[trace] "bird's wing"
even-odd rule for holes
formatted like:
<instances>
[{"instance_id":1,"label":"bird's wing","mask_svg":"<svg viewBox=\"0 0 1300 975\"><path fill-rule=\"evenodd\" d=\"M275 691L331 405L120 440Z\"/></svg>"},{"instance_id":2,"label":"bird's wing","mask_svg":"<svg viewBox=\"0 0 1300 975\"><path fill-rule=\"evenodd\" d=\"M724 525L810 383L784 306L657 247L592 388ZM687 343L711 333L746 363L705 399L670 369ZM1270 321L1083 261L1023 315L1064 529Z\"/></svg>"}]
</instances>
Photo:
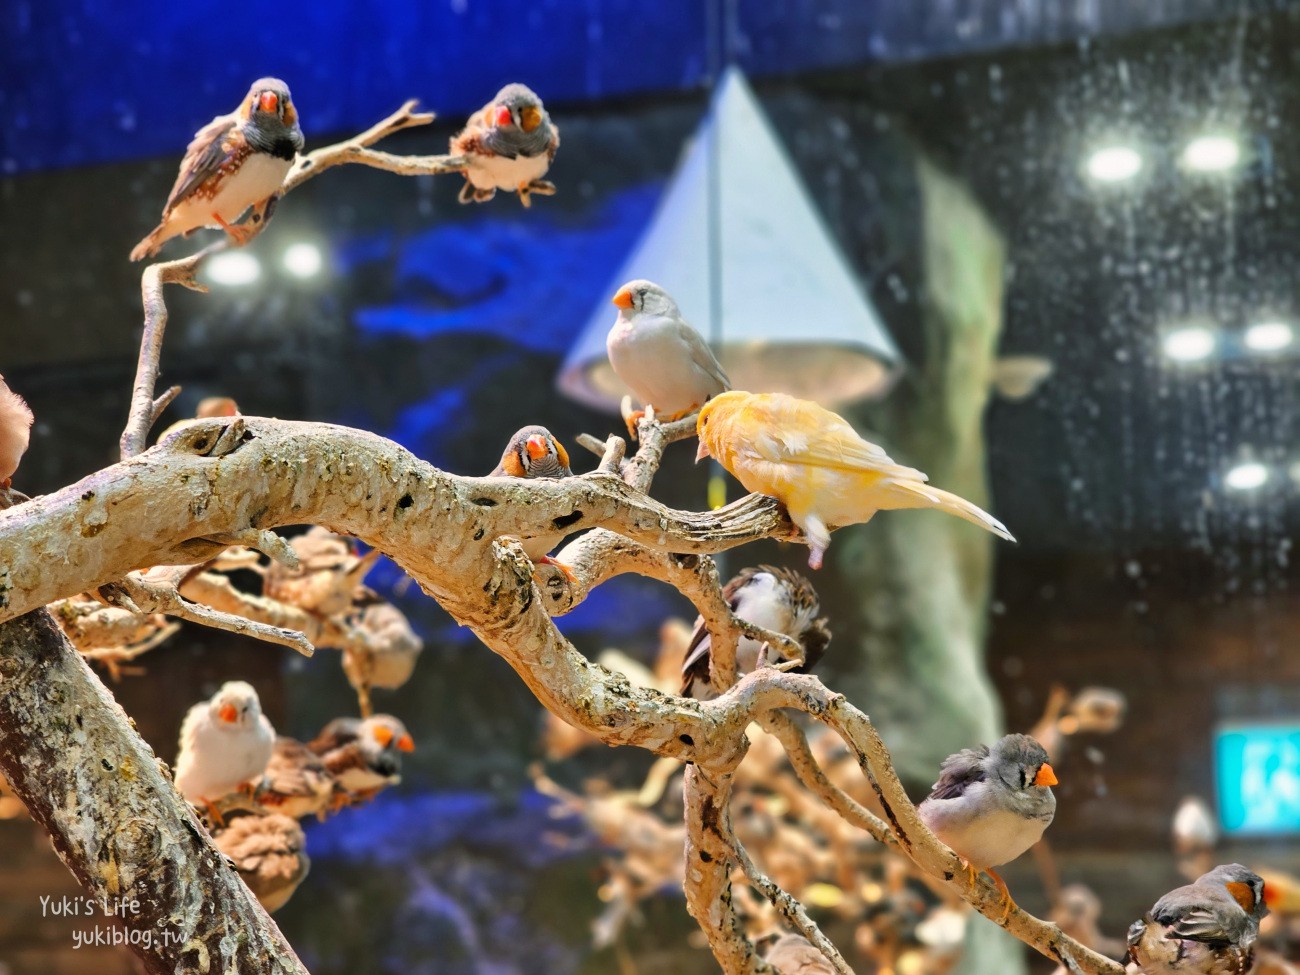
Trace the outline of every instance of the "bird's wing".
<instances>
[{"instance_id":1,"label":"bird's wing","mask_svg":"<svg viewBox=\"0 0 1300 975\"><path fill-rule=\"evenodd\" d=\"M324 763L303 744L293 739L282 738L277 740L273 757L266 770L265 777L273 791L282 795L303 796L313 795L316 791L308 773L318 776L326 774Z\"/></svg>"},{"instance_id":2,"label":"bird's wing","mask_svg":"<svg viewBox=\"0 0 1300 975\"><path fill-rule=\"evenodd\" d=\"M560 145L560 139L557 127L552 122L551 129L551 138L546 150L547 154L548 164L553 163L556 154Z\"/></svg>"},{"instance_id":3,"label":"bird's wing","mask_svg":"<svg viewBox=\"0 0 1300 975\"><path fill-rule=\"evenodd\" d=\"M337 718L330 722L307 747L318 755L322 755L345 744L356 740L358 733L359 720L351 718Z\"/></svg>"},{"instance_id":4,"label":"bird's wing","mask_svg":"<svg viewBox=\"0 0 1300 975\"><path fill-rule=\"evenodd\" d=\"M700 335L688 326L683 325L688 334L688 343L693 364L722 387L723 391L729 391L732 387L728 377L710 348Z\"/></svg>"},{"instance_id":5,"label":"bird's wing","mask_svg":"<svg viewBox=\"0 0 1300 975\"><path fill-rule=\"evenodd\" d=\"M348 771L368 769L368 764L361 748L354 743L334 749L323 756L323 761L329 773L336 778L343 776Z\"/></svg>"},{"instance_id":6,"label":"bird's wing","mask_svg":"<svg viewBox=\"0 0 1300 975\"><path fill-rule=\"evenodd\" d=\"M687 689L693 680L697 679L703 682L709 681L709 635L703 617L698 617L686 653L686 658L682 666L683 684ZM735 576L723 587L722 594L734 614L739 601L738 591L761 569L748 567Z\"/></svg>"},{"instance_id":7,"label":"bird's wing","mask_svg":"<svg viewBox=\"0 0 1300 975\"><path fill-rule=\"evenodd\" d=\"M937 800L961 797L970 785L985 780L983 761L989 754L989 747L982 745L978 748L963 750L947 758L942 765L940 777L934 784L929 798Z\"/></svg>"},{"instance_id":8,"label":"bird's wing","mask_svg":"<svg viewBox=\"0 0 1300 975\"><path fill-rule=\"evenodd\" d=\"M746 407L748 425L761 432L752 441L752 445L762 459L777 463L797 463L811 466L860 471L874 471L893 479L925 482L929 478L920 471L895 463L882 448L865 440L842 417L811 402L799 400L772 403L755 396L755 402Z\"/></svg>"},{"instance_id":9,"label":"bird's wing","mask_svg":"<svg viewBox=\"0 0 1300 975\"><path fill-rule=\"evenodd\" d=\"M207 700L195 704L188 711L183 721L179 736L180 748L183 753L192 748L205 723L208 705Z\"/></svg>"},{"instance_id":10,"label":"bird's wing","mask_svg":"<svg viewBox=\"0 0 1300 975\"><path fill-rule=\"evenodd\" d=\"M234 156L236 147L226 137L237 128L238 121L235 115L218 116L198 131L190 144L182 161L177 179L168 198L164 213L186 199L206 180L214 174Z\"/></svg>"},{"instance_id":11,"label":"bird's wing","mask_svg":"<svg viewBox=\"0 0 1300 975\"><path fill-rule=\"evenodd\" d=\"M1231 943L1239 939L1244 932L1246 915L1239 909L1225 913L1230 905L1224 904L1223 909L1217 910L1210 904L1202 902L1180 907L1175 912L1168 908L1162 909L1163 899L1155 905L1152 912L1156 920L1168 925L1170 932L1180 938L1206 943ZM1230 907L1237 908L1234 902Z\"/></svg>"}]
</instances>

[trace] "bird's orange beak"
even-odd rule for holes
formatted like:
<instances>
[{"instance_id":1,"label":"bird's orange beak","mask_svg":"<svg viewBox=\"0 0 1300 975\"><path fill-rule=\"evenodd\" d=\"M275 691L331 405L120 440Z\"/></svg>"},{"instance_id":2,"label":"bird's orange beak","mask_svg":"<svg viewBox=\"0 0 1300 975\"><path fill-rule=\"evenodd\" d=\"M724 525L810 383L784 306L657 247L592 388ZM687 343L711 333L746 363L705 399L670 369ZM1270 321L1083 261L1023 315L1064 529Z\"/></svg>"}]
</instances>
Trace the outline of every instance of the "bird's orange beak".
<instances>
[{"instance_id":1,"label":"bird's orange beak","mask_svg":"<svg viewBox=\"0 0 1300 975\"><path fill-rule=\"evenodd\" d=\"M695 459L696 463L711 456L706 444L701 440L697 449L697 453Z\"/></svg>"},{"instance_id":2,"label":"bird's orange beak","mask_svg":"<svg viewBox=\"0 0 1300 975\"><path fill-rule=\"evenodd\" d=\"M622 288L611 299L613 304L622 309L630 309L634 303L630 289Z\"/></svg>"},{"instance_id":3,"label":"bird's orange beak","mask_svg":"<svg viewBox=\"0 0 1300 975\"><path fill-rule=\"evenodd\" d=\"M1033 784L1037 786L1052 786L1058 784L1058 780L1053 770L1049 764L1044 763L1037 772Z\"/></svg>"},{"instance_id":4,"label":"bird's orange beak","mask_svg":"<svg viewBox=\"0 0 1300 975\"><path fill-rule=\"evenodd\" d=\"M540 435L534 435L526 439L525 447L529 457L533 460L538 460L546 456L549 452L549 448L544 437Z\"/></svg>"},{"instance_id":5,"label":"bird's orange beak","mask_svg":"<svg viewBox=\"0 0 1300 975\"><path fill-rule=\"evenodd\" d=\"M500 126L506 126L511 124L513 120L512 115L509 108L505 106L499 106L491 116L495 125Z\"/></svg>"},{"instance_id":6,"label":"bird's orange beak","mask_svg":"<svg viewBox=\"0 0 1300 975\"><path fill-rule=\"evenodd\" d=\"M400 751L410 753L416 748L412 737L408 734L404 734L397 740L397 747Z\"/></svg>"},{"instance_id":7,"label":"bird's orange beak","mask_svg":"<svg viewBox=\"0 0 1300 975\"><path fill-rule=\"evenodd\" d=\"M234 723L238 716L238 712L234 705L227 703L220 708L219 713L219 719L226 723Z\"/></svg>"},{"instance_id":8,"label":"bird's orange beak","mask_svg":"<svg viewBox=\"0 0 1300 975\"><path fill-rule=\"evenodd\" d=\"M278 96L273 91L263 91L259 97L259 107L263 112L272 113L276 113L278 106Z\"/></svg>"}]
</instances>

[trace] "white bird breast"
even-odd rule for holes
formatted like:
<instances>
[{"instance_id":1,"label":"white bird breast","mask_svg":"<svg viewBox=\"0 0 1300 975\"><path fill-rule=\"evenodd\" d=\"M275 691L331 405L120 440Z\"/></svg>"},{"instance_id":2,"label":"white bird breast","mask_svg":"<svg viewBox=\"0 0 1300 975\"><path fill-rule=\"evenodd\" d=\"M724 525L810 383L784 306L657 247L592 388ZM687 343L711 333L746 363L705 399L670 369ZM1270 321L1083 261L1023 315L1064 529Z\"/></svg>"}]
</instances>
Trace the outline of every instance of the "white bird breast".
<instances>
[{"instance_id":1,"label":"white bird breast","mask_svg":"<svg viewBox=\"0 0 1300 975\"><path fill-rule=\"evenodd\" d=\"M215 212L228 223L233 223L250 207L270 197L279 190L292 164L292 160L279 159L264 153L252 153L236 172L223 179L216 195L210 201L193 196L176 206L167 224L178 233L207 226L220 226L211 216Z\"/></svg>"},{"instance_id":2,"label":"white bird breast","mask_svg":"<svg viewBox=\"0 0 1300 975\"><path fill-rule=\"evenodd\" d=\"M466 173L470 183L481 189L496 189L514 191L522 184L528 184L545 176L549 166L547 155L543 153L534 157L519 156L515 157L470 155Z\"/></svg>"}]
</instances>

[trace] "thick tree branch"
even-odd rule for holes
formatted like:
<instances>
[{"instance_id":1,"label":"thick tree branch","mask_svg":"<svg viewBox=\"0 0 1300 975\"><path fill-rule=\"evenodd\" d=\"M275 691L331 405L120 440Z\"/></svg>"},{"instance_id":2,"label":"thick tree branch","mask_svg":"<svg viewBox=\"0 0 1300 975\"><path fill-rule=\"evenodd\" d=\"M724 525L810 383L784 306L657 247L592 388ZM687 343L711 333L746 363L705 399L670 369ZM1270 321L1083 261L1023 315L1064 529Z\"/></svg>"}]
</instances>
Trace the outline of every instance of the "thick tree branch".
<instances>
[{"instance_id":1,"label":"thick tree branch","mask_svg":"<svg viewBox=\"0 0 1300 975\"><path fill-rule=\"evenodd\" d=\"M271 975L308 975L289 944L180 799L152 751L132 728L127 717L43 609L0 625L0 769L36 821L50 833L56 851L89 894L115 911L146 971L159 975L179 972L256 972Z\"/></svg>"}]
</instances>

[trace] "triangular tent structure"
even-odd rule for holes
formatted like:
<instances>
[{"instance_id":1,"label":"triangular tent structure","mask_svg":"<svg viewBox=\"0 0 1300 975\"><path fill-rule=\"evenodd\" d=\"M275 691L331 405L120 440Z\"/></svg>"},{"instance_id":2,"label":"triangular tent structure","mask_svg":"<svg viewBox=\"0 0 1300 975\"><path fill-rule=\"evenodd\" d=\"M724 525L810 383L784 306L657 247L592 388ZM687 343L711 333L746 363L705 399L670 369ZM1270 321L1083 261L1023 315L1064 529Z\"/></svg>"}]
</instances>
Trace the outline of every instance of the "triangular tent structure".
<instances>
[{"instance_id":1,"label":"triangular tent structure","mask_svg":"<svg viewBox=\"0 0 1300 975\"><path fill-rule=\"evenodd\" d=\"M675 298L687 319L707 338L721 338L721 360L736 389L782 391L831 404L882 393L887 387L899 354L821 218L740 70L728 68L717 88L708 115L695 134L645 234L602 296L562 369L558 384L564 394L601 409L615 408L627 390L609 368L604 340L618 313L607 301L624 281L643 277L659 283ZM720 334L710 335L710 209L712 205L720 239ZM710 189L716 186L719 198L710 203Z\"/></svg>"}]
</instances>

